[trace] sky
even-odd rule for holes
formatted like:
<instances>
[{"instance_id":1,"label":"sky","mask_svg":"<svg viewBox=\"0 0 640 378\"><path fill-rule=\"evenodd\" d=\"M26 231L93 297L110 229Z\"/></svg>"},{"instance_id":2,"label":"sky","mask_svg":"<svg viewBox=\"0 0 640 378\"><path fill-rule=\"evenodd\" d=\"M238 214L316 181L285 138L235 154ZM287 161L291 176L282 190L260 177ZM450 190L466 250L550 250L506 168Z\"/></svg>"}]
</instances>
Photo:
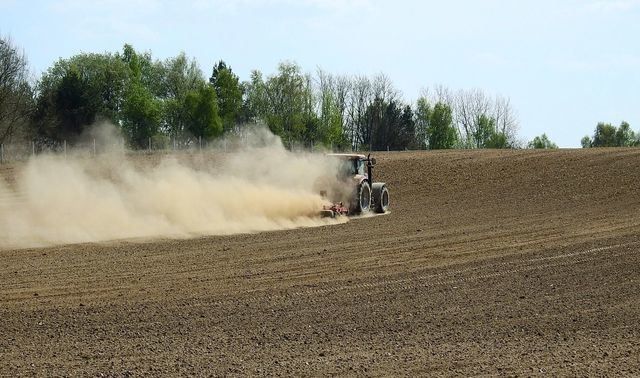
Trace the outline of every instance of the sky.
<instances>
[{"instance_id":1,"label":"sky","mask_svg":"<svg viewBox=\"0 0 640 378\"><path fill-rule=\"evenodd\" d=\"M155 58L164 59L183 52L196 59L207 77L215 61L224 60L242 80L248 80L251 71L257 69L268 75L275 72L280 61L295 61L308 73L320 68L335 74L358 75L387 74L407 102L414 102L425 88L442 85L451 89L480 89L490 95L508 97L519 121L519 136L525 143L544 132L561 147L579 147L581 137L592 133L598 121L619 125L624 119L637 132L640 128L640 0L450 0L446 1L374 0L198 0L174 1L152 0L36 1L0 0L0 35L10 37L14 44L23 48L36 78L57 60L83 52L117 52L127 42L139 51L151 51Z\"/></svg>"}]
</instances>

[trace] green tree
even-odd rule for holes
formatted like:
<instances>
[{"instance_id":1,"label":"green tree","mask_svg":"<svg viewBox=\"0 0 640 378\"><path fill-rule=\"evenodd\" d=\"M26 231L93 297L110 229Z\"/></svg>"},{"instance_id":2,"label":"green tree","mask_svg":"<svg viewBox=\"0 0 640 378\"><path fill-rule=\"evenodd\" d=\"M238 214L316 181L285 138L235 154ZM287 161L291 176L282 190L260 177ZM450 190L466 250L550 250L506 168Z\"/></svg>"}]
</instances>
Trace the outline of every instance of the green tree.
<instances>
[{"instance_id":1,"label":"green tree","mask_svg":"<svg viewBox=\"0 0 640 378\"><path fill-rule=\"evenodd\" d=\"M545 133L544 133L540 136L536 136L533 140L529 142L527 147L531 149L557 149L558 147L556 144L551 141Z\"/></svg>"},{"instance_id":2,"label":"green tree","mask_svg":"<svg viewBox=\"0 0 640 378\"><path fill-rule=\"evenodd\" d=\"M222 119L223 127L225 131L232 129L236 124L242 110L243 100L243 94L239 79L226 64L224 61L219 61L213 68L213 72L209 82L214 88L216 93L220 118Z\"/></svg>"},{"instance_id":3,"label":"green tree","mask_svg":"<svg viewBox=\"0 0 640 378\"><path fill-rule=\"evenodd\" d=\"M426 97L422 96L417 100L416 104L415 119L416 137L419 149L425 149L429 147L428 132L429 128L432 109Z\"/></svg>"},{"instance_id":4,"label":"green tree","mask_svg":"<svg viewBox=\"0 0 640 378\"><path fill-rule=\"evenodd\" d=\"M130 80L130 72L126 64L117 56L110 54L80 54L67 59L60 59L43 75L37 86L36 111L34 117L34 122L39 135L55 140L67 139L72 140L80 134L89 125L99 117L109 120L117 124L120 120L120 112L123 107L124 95Z\"/></svg>"},{"instance_id":5,"label":"green tree","mask_svg":"<svg viewBox=\"0 0 640 378\"><path fill-rule=\"evenodd\" d=\"M239 84L242 92L243 93L241 107L238 116L237 120L238 124L243 124L256 123L257 115L254 110L254 108L249 95L252 88L252 83L249 81L244 81Z\"/></svg>"},{"instance_id":6,"label":"green tree","mask_svg":"<svg viewBox=\"0 0 640 378\"><path fill-rule=\"evenodd\" d=\"M477 125L474 131L474 139L476 142L476 148L490 148L489 146L495 133L495 122L485 114L480 114L477 118L475 124Z\"/></svg>"},{"instance_id":7,"label":"green tree","mask_svg":"<svg viewBox=\"0 0 640 378\"><path fill-rule=\"evenodd\" d=\"M202 85L206 84L202 72L195 59L189 59L183 51L175 57L166 59L162 64L164 80L163 81L162 92L163 97L172 98L178 98L185 97L188 92L199 89Z\"/></svg>"},{"instance_id":8,"label":"green tree","mask_svg":"<svg viewBox=\"0 0 640 378\"><path fill-rule=\"evenodd\" d=\"M362 134L361 138L362 142L360 149L379 150L386 149L387 147L383 133L386 131L383 127L385 112L387 105L381 98L376 97L370 105L366 109L364 117L365 122L360 131ZM395 108L392 104L391 108L392 112Z\"/></svg>"},{"instance_id":9,"label":"green tree","mask_svg":"<svg viewBox=\"0 0 640 378\"><path fill-rule=\"evenodd\" d=\"M268 109L266 101L266 90L263 75L259 70L253 70L250 75L250 80L242 83L244 96L242 116L246 121L256 123L260 120L264 121L264 118L267 113Z\"/></svg>"},{"instance_id":10,"label":"green tree","mask_svg":"<svg viewBox=\"0 0 640 378\"><path fill-rule=\"evenodd\" d=\"M79 70L75 67L71 67L62 79L55 93L55 108L60 123L57 132L58 136L66 138L71 138L81 134L85 126L89 125L95 122L96 117L100 111L100 105L97 98L93 96L90 88L88 88L91 84L82 78Z\"/></svg>"},{"instance_id":11,"label":"green tree","mask_svg":"<svg viewBox=\"0 0 640 378\"><path fill-rule=\"evenodd\" d=\"M323 100L321 104L321 110L320 117L318 117L319 131L314 138L314 140L325 145L326 147L333 146L340 149L347 147L349 143L343 129L343 124L344 122L342 112L333 94L328 94Z\"/></svg>"},{"instance_id":12,"label":"green tree","mask_svg":"<svg viewBox=\"0 0 640 378\"><path fill-rule=\"evenodd\" d=\"M162 62L153 59L150 52L139 53L130 44L124 44L122 53L119 56L122 61L128 65L131 76L137 79L143 85L156 97L162 98L166 97L165 68Z\"/></svg>"},{"instance_id":13,"label":"green tree","mask_svg":"<svg viewBox=\"0 0 640 378\"><path fill-rule=\"evenodd\" d=\"M617 146L616 135L616 128L610 124L606 124L600 121L596 127L594 134L592 143L592 147L613 147Z\"/></svg>"},{"instance_id":14,"label":"green tree","mask_svg":"<svg viewBox=\"0 0 640 378\"><path fill-rule=\"evenodd\" d=\"M404 106L394 100L386 101L379 99L375 101L368 113L370 118L373 142L372 147L373 150L383 150L387 149L394 150L402 150L410 148L415 148L415 124L412 110L410 106ZM381 109L381 119L378 113Z\"/></svg>"},{"instance_id":15,"label":"green tree","mask_svg":"<svg viewBox=\"0 0 640 378\"><path fill-rule=\"evenodd\" d=\"M34 106L33 101L33 91L28 79L28 69L26 56L17 49L9 38L4 38L0 37L0 143L6 142L19 133L25 136L31 132L28 129L29 120L32 114Z\"/></svg>"},{"instance_id":16,"label":"green tree","mask_svg":"<svg viewBox=\"0 0 640 378\"><path fill-rule=\"evenodd\" d=\"M617 128L609 123L599 122L594 131L593 137L586 136L581 140L582 148L595 147L623 147L636 146L639 144L638 137L627 122L623 121L619 127Z\"/></svg>"},{"instance_id":17,"label":"green tree","mask_svg":"<svg viewBox=\"0 0 640 378\"><path fill-rule=\"evenodd\" d=\"M127 90L125 97L122 120L122 127L132 147L137 148L145 148L149 147L149 140L158 133L161 120L162 111L160 102L151 93L147 88L138 81L133 81Z\"/></svg>"},{"instance_id":18,"label":"green tree","mask_svg":"<svg viewBox=\"0 0 640 378\"><path fill-rule=\"evenodd\" d=\"M631 130L629 123L623 121L616 131L615 136L615 144L620 147L628 147L637 145L637 139L636 135L633 130Z\"/></svg>"},{"instance_id":19,"label":"green tree","mask_svg":"<svg viewBox=\"0 0 640 378\"><path fill-rule=\"evenodd\" d=\"M315 99L318 103L318 127L313 139L327 147L333 146L341 149L349 146L349 140L344 131L347 91L349 83L345 77L335 76L318 68L315 78L316 86Z\"/></svg>"},{"instance_id":20,"label":"green tree","mask_svg":"<svg viewBox=\"0 0 640 378\"><path fill-rule=\"evenodd\" d=\"M186 98L188 94L194 91L199 91L206 83L202 73L195 60L189 60L184 53L180 53L178 56L167 59L162 63L162 72L163 79L160 88L160 97L163 101L162 129L166 132L181 139L189 138L189 124L191 117L187 110Z\"/></svg>"},{"instance_id":21,"label":"green tree","mask_svg":"<svg viewBox=\"0 0 640 378\"><path fill-rule=\"evenodd\" d=\"M218 113L218 104L215 89L208 85L202 87L197 90L188 93L185 100L185 106L188 117L188 130L193 136L207 140L219 135L223 133L223 125Z\"/></svg>"},{"instance_id":22,"label":"green tree","mask_svg":"<svg viewBox=\"0 0 640 378\"><path fill-rule=\"evenodd\" d=\"M484 148L498 149L511 148L508 142L507 137L504 133L495 131L491 135L484 145Z\"/></svg>"},{"instance_id":23,"label":"green tree","mask_svg":"<svg viewBox=\"0 0 640 378\"><path fill-rule=\"evenodd\" d=\"M314 125L313 99L309 76L303 74L299 66L294 63L282 62L278 67L278 73L263 80L262 75L259 71L252 72L251 81L247 95L251 103L250 107L255 114L257 118L265 122L273 133L280 136L286 141L290 140L295 141L315 135L308 131L307 125Z\"/></svg>"},{"instance_id":24,"label":"green tree","mask_svg":"<svg viewBox=\"0 0 640 378\"><path fill-rule=\"evenodd\" d=\"M477 117L475 124L476 126L474 130L473 137L476 143L476 148L508 148L510 147L506 133L497 130L495 120L484 114L482 114Z\"/></svg>"},{"instance_id":25,"label":"green tree","mask_svg":"<svg viewBox=\"0 0 640 378\"><path fill-rule=\"evenodd\" d=\"M457 132L453 124L452 110L451 110L450 106L442 102L438 102L434 107L429 120L427 130L428 145L429 149L446 149L453 148L457 141Z\"/></svg>"},{"instance_id":26,"label":"green tree","mask_svg":"<svg viewBox=\"0 0 640 378\"><path fill-rule=\"evenodd\" d=\"M397 142L399 150L406 149L419 149L419 144L416 138L416 132L415 117L412 109L410 105L405 105L402 110L402 114L400 118L399 126L397 130Z\"/></svg>"}]
</instances>

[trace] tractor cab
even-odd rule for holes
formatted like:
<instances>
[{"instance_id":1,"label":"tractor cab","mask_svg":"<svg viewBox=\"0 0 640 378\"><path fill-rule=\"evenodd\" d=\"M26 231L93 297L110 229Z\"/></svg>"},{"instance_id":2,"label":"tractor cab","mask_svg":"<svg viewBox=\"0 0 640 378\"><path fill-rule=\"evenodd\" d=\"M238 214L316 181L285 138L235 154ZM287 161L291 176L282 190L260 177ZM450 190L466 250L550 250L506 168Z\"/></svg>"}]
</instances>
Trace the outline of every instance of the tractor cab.
<instances>
[{"instance_id":1,"label":"tractor cab","mask_svg":"<svg viewBox=\"0 0 640 378\"><path fill-rule=\"evenodd\" d=\"M328 154L329 157L340 159L339 170L338 175L341 179L354 178L354 177L367 178L371 175L367 171L368 162L375 164L375 159L368 159L365 155L357 154Z\"/></svg>"}]
</instances>

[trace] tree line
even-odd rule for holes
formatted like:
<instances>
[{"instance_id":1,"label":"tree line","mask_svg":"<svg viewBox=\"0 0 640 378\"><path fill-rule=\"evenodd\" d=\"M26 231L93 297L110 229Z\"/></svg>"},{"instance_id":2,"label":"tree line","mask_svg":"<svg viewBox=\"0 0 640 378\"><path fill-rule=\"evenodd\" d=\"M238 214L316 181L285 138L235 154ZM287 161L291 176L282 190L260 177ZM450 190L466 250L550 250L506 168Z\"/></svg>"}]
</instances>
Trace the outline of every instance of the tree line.
<instances>
[{"instance_id":1,"label":"tree line","mask_svg":"<svg viewBox=\"0 0 640 378\"><path fill-rule=\"evenodd\" d=\"M599 122L596 127L592 136L584 136L581 141L582 148L599 147L631 147L640 146L640 134L633 131L628 122L622 121L619 127L614 126L609 123Z\"/></svg>"},{"instance_id":2,"label":"tree line","mask_svg":"<svg viewBox=\"0 0 640 378\"><path fill-rule=\"evenodd\" d=\"M459 148L500 148L517 147L517 121L508 99L490 96L480 90L462 90L455 92L443 87L424 91L414 104L408 104L386 75L364 76L335 75L319 69L312 73L305 72L294 62L281 62L274 74L266 75L255 69L247 81L241 81L225 61L216 62L206 76L195 61L182 53L164 60L155 59L150 52L141 52L126 44L119 52L83 53L57 60L33 85L29 75L26 55L7 38L0 38L0 144L21 139L35 140L40 145L55 145L65 141L73 144L89 126L99 121L107 121L119 126L131 148L146 148L151 140L156 145L168 144L170 139L187 145L199 139L210 140L229 132L238 132L247 124L262 123L289 144L320 145L346 150L387 150Z\"/></svg>"},{"instance_id":3,"label":"tree line","mask_svg":"<svg viewBox=\"0 0 640 378\"><path fill-rule=\"evenodd\" d=\"M314 73L305 72L295 62L281 62L274 74L266 75L258 70L252 71L249 80L242 81L225 61L216 62L206 76L195 60L182 53L163 60L155 59L150 52L139 52L126 43L119 52L83 53L57 60L34 84L29 75L26 55L7 38L0 38L0 144L22 139L35 140L41 146L56 145L66 141L72 144L95 122L107 121L119 126L130 148L147 148L151 142L155 146L167 146L171 142L189 145L198 140L211 140L227 133L236 133L249 124L264 124L288 145L324 146L342 150L383 150L473 148L558 148L544 133L524 146L517 139L518 121L508 98L490 95L479 89L454 91L443 86L423 90L414 104L406 103L387 75L335 75L318 68ZM593 136L582 138L583 147L638 145L638 137L625 122L619 128L603 123L598 125Z\"/></svg>"}]
</instances>

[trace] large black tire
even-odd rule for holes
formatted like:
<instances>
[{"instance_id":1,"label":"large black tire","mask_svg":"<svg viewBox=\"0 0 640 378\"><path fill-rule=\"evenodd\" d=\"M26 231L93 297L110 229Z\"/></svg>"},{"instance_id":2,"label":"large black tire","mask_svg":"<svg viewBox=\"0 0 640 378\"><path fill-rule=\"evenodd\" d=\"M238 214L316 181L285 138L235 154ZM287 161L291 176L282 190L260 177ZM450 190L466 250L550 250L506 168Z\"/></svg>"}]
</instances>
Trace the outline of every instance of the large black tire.
<instances>
[{"instance_id":1,"label":"large black tire","mask_svg":"<svg viewBox=\"0 0 640 378\"><path fill-rule=\"evenodd\" d=\"M384 213L388 210L389 206L389 192L387 187L385 183L373 183L372 188L372 194L374 206L375 213Z\"/></svg>"},{"instance_id":2,"label":"large black tire","mask_svg":"<svg viewBox=\"0 0 640 378\"><path fill-rule=\"evenodd\" d=\"M371 203L371 187L367 181L363 181L358 187L355 194L354 202L351 206L351 213L356 214L364 214L370 211Z\"/></svg>"}]
</instances>

